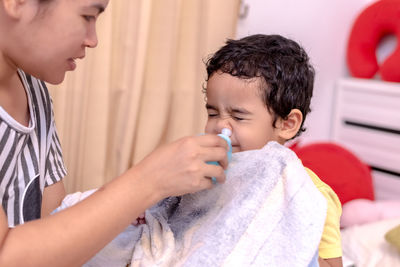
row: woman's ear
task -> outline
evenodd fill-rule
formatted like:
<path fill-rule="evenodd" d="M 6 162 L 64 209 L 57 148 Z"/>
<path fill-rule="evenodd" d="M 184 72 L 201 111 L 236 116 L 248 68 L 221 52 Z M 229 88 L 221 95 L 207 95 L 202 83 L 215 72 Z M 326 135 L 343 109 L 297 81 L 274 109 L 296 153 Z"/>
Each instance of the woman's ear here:
<path fill-rule="evenodd" d="M 11 18 L 16 19 L 20 18 L 20 17 L 22 13 L 22 8 L 21 10 L 22 5 L 26 3 L 26 0 L 2 0 L 3 7 L 6 14 Z"/>
<path fill-rule="evenodd" d="M 299 130 L 303 119 L 303 115 L 299 109 L 292 109 L 286 119 L 284 119 L 280 118 L 278 123 L 279 133 L 279 137 L 286 141 L 289 140 L 295 136 Z"/>

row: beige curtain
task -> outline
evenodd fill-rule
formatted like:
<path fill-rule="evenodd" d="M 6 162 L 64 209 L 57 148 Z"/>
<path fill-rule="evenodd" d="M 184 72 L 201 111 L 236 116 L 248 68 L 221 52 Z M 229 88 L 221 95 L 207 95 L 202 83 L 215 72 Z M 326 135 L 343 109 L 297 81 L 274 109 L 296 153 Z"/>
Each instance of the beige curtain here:
<path fill-rule="evenodd" d="M 197 134 L 203 132 L 206 116 L 201 88 L 205 77 L 204 59 L 221 46 L 226 39 L 234 37 L 240 0 L 112 0 L 105 13 L 100 18 L 98 24 L 99 46 L 95 49 L 89 49 L 85 60 L 80 62 L 76 71 L 68 74 L 63 84 L 50 89 L 53 98 L 57 126 L 62 145 L 68 173 L 65 183 L 68 192 L 81 191 L 100 186 L 121 173 L 149 153 L 160 144 L 172 141 L 183 136 Z"/>

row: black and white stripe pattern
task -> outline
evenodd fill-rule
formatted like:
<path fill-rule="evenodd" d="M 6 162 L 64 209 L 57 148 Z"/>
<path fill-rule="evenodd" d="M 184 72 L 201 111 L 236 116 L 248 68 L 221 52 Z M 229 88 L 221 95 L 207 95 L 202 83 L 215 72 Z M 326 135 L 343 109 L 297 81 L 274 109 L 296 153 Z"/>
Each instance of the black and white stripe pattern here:
<path fill-rule="evenodd" d="M 61 146 L 56 132 L 52 107 L 52 103 L 45 84 L 37 79 L 19 71 L 19 74 L 27 93 L 30 113 L 30 122 L 28 128 L 15 121 L 0 105 L 0 201 L 7 215 L 9 226 L 12 227 L 30 220 L 40 218 L 41 198 L 44 187 L 55 183 L 61 180 L 66 174 L 62 156 Z"/>

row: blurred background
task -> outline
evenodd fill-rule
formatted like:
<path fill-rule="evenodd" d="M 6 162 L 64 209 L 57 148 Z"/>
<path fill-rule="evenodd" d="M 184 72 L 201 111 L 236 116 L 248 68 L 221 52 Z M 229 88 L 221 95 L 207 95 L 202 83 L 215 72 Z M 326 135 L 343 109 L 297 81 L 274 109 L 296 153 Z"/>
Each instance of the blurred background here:
<path fill-rule="evenodd" d="M 49 86 L 52 94 L 58 131 L 69 176 L 65 181 L 68 193 L 98 187 L 124 171 L 158 146 L 184 136 L 202 133 L 206 118 L 204 97 L 201 91 L 205 76 L 204 61 L 230 38 L 238 38 L 257 33 L 280 34 L 298 41 L 307 51 L 316 70 L 316 76 L 311 114 L 307 118 L 306 124 L 307 130 L 299 139 L 302 144 L 333 140 L 333 122 L 337 82 L 350 76 L 346 63 L 346 50 L 348 38 L 354 21 L 359 13 L 375 0 L 339 0 L 331 1 L 309 0 L 140 0 L 111 0 L 106 12 L 100 16 L 98 23 L 98 48 L 88 50 L 86 60 L 79 62 L 76 72 L 68 73 L 63 85 Z M 388 38 L 384 45 L 380 46 L 378 53 L 380 58 L 395 48 L 396 40 Z"/>

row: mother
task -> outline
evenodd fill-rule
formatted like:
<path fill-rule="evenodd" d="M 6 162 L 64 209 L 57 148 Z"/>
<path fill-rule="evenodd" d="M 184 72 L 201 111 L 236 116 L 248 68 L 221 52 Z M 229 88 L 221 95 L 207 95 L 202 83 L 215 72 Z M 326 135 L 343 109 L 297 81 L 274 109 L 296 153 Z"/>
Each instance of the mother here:
<path fill-rule="evenodd" d="M 3 207 L 0 211 L 0 266 L 78 266 L 84 263 L 134 220 L 144 210 L 165 197 L 199 191 L 211 187 L 213 182 L 207 177 L 216 177 L 219 183 L 225 181 L 224 169 L 227 165 L 225 141 L 215 135 L 208 135 L 183 138 L 156 150 L 123 174 L 101 188 L 90 197 L 73 207 L 51 216 L 47 216 L 64 198 L 65 192 L 62 180 L 65 174 L 60 146 L 54 124 L 51 102 L 46 86 L 42 81 L 57 84 L 63 81 L 65 72 L 76 68 L 75 59 L 85 57 L 85 49 L 97 46 L 95 23 L 98 17 L 107 6 L 109 0 L 0 0 L 0 184 L 0 200 Z M 205 161 L 219 161 L 222 166 L 208 165 Z"/>

